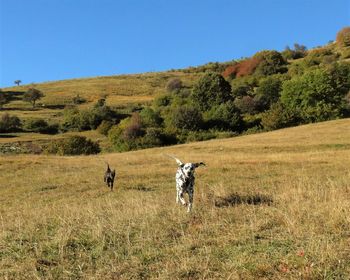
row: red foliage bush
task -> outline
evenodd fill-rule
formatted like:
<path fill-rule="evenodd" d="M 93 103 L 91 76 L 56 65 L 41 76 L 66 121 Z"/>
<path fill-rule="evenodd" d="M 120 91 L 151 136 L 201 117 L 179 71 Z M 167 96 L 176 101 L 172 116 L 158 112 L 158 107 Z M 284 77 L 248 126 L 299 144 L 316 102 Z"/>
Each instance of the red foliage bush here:
<path fill-rule="evenodd" d="M 350 27 L 345 27 L 337 33 L 336 40 L 337 44 L 341 47 L 345 47 L 350 46 Z"/>
<path fill-rule="evenodd" d="M 243 77 L 248 75 L 252 75 L 259 64 L 262 60 L 261 58 L 257 57 L 252 57 L 236 64 L 228 66 L 222 74 L 225 78 Z"/>

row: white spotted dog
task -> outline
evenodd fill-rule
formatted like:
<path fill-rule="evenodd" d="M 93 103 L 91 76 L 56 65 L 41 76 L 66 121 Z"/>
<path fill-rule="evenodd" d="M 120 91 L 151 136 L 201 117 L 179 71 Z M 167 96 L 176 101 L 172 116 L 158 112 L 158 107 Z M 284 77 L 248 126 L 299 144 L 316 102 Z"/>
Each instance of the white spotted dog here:
<path fill-rule="evenodd" d="M 169 156 L 176 160 L 178 167 L 175 178 L 176 182 L 176 192 L 177 190 L 176 199 L 176 203 L 180 203 L 184 206 L 186 206 L 187 204 L 187 212 L 190 212 L 192 208 L 194 192 L 195 176 L 195 169 L 201 165 L 205 166 L 206 165 L 202 162 L 198 163 L 183 163 L 178 159 L 172 156 Z M 189 201 L 188 204 L 186 202 L 184 198 L 184 193 L 187 193 L 189 197 Z"/>

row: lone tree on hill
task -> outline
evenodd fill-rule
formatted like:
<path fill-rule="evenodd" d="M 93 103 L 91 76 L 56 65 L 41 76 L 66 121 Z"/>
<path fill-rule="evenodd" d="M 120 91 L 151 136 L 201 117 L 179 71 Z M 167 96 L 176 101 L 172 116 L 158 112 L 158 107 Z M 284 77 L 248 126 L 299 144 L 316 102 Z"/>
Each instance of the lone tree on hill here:
<path fill-rule="evenodd" d="M 23 99 L 23 100 L 31 103 L 34 109 L 36 101 L 42 98 L 44 95 L 40 90 L 33 88 L 31 88 L 24 94 Z"/>
<path fill-rule="evenodd" d="M 22 81 L 20 80 L 16 80 L 15 79 L 14 84 L 16 84 L 18 87 Z"/>

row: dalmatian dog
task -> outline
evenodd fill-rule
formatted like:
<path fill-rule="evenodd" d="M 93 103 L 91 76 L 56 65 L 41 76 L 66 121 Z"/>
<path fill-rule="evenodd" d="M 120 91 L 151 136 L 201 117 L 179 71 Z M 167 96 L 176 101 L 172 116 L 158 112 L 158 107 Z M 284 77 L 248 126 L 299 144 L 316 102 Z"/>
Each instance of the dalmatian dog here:
<path fill-rule="evenodd" d="M 176 203 L 180 203 L 184 206 L 188 205 L 187 206 L 187 212 L 190 212 L 192 208 L 194 191 L 195 177 L 195 169 L 200 166 L 205 166 L 205 163 L 202 162 L 198 163 L 183 163 L 178 159 L 172 156 L 168 155 L 172 158 L 177 162 L 178 166 L 175 177 L 176 183 Z M 184 193 L 188 193 L 189 201 L 187 204 L 184 198 Z"/>

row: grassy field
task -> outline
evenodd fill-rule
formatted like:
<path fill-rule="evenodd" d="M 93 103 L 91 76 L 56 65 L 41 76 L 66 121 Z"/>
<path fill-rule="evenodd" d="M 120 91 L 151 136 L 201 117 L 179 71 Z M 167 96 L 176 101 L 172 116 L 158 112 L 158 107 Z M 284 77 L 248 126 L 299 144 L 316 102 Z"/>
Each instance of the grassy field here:
<path fill-rule="evenodd" d="M 65 157 L 35 155 L 5 156 L 0 158 L 0 278 L 5 279 L 350 279 L 350 118 L 241 137 L 117 154 L 108 154 L 95 156 Z M 174 176 L 177 164 L 163 154 L 175 155 L 184 161 L 205 161 L 208 167 L 198 168 L 193 213 L 187 214 L 186 209 L 175 204 Z M 103 185 L 104 160 L 117 169 L 116 189 L 112 192 Z"/>

